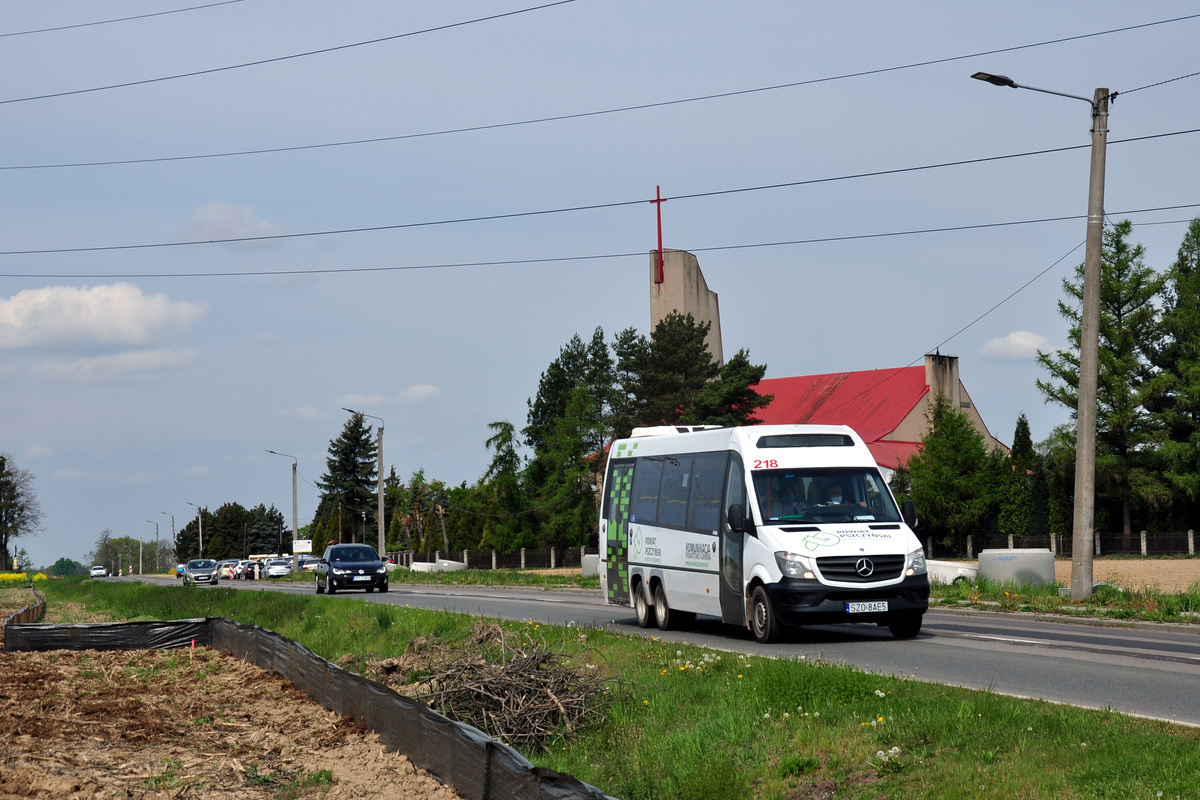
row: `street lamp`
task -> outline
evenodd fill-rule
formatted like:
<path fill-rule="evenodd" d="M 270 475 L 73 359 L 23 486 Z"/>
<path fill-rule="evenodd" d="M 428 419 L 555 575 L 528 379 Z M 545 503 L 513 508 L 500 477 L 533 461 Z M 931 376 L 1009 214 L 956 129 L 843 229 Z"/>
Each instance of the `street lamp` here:
<path fill-rule="evenodd" d="M 174 515 L 167 512 L 160 512 L 161 514 L 169 516 L 171 520 L 171 540 L 173 552 L 175 545 L 175 524 Z"/>
<path fill-rule="evenodd" d="M 156 530 L 155 543 L 155 571 L 157 572 L 159 565 L 159 525 L 157 521 L 147 520 L 148 523 L 154 524 Z"/>
<path fill-rule="evenodd" d="M 381 558 L 385 557 L 386 544 L 385 540 L 384 491 L 384 469 L 383 446 L 384 420 L 379 417 L 343 407 L 344 411 L 375 419 L 380 422 L 378 429 L 377 457 L 378 461 L 377 470 L 377 499 L 378 553 Z M 364 528 L 364 541 L 365 539 L 365 526 Z"/>
<path fill-rule="evenodd" d="M 197 516 L 199 528 L 199 553 L 198 558 L 203 558 L 203 540 L 202 517 L 201 508 L 197 505 L 189 501 L 187 504 L 191 505 L 197 509 Z"/>
<path fill-rule="evenodd" d="M 297 514 L 297 471 L 298 461 L 296 457 L 291 455 L 267 449 L 266 452 L 280 456 L 293 459 L 292 476 L 292 507 L 293 529 L 293 570 L 296 570 L 298 566 L 298 555 L 295 551 L 295 544 L 298 535 Z"/>
<path fill-rule="evenodd" d="M 977 72 L 970 77 L 998 86 L 1026 89 L 1088 102 L 1092 110 L 1092 141 L 1084 273 L 1077 403 L 1077 441 L 1072 552 L 1071 595 L 1073 599 L 1084 599 L 1091 595 L 1093 579 L 1093 532 L 1095 497 L 1096 436 L 1101 264 L 1102 260 L 1105 168 L 1108 110 L 1111 94 L 1107 88 L 1096 88 L 1092 98 L 1021 85 L 1006 76 Z"/>

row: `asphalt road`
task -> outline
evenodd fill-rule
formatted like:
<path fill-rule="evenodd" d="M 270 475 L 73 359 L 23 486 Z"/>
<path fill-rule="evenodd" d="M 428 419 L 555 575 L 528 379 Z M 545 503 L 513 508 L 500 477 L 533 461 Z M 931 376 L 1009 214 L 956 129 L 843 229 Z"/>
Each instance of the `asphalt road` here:
<path fill-rule="evenodd" d="M 726 651 L 844 663 L 873 672 L 1091 708 L 1108 709 L 1200 727 L 1200 627 L 1156 624 L 1105 624 L 1039 620 L 1030 615 L 933 609 L 926 616 L 922 633 L 914 640 L 894 640 L 886 629 L 870 625 L 821 626 L 786 632 L 782 642 L 760 646 L 747 631 L 702 616 L 686 631 L 639 630 L 631 609 L 604 605 L 598 590 L 551 590 L 474 586 L 465 587 L 413 586 L 393 583 L 388 594 L 338 593 L 334 598 L 452 611 L 503 619 L 605 628 L 635 635 L 655 635 L 666 641 L 689 642 Z M 312 584 L 225 581 L 222 587 L 313 594 Z M 147 581 L 171 583 L 171 579 L 147 577 Z"/>

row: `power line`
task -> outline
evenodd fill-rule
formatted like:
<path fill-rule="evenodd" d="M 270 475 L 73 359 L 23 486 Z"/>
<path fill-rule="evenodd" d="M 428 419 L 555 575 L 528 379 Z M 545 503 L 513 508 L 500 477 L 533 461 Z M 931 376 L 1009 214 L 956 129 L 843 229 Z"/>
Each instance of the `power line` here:
<path fill-rule="evenodd" d="M 22 31 L 4 33 L 0 33 L 0 38 L 20 36 L 52 32 L 124 22 L 169 15 L 205 9 L 242 2 L 245 0 L 220 0 L 220 1 L 197 6 L 171 10 L 97 21 Z"/>
<path fill-rule="evenodd" d="M 253 149 L 204 154 L 32 165 L 3 165 L 0 170 L 33 169 L 52 169 L 126 165 L 234 157 L 351 146 L 483 131 L 608 115 L 733 97 L 886 73 L 1057 44 L 1198 18 L 1199 14 L 1068 37 L 974 53 L 869 70 L 740 90 L 598 110 L 504 122 L 422 132 L 321 143 Z M 0 102 L 17 102 L 35 97 Z M 117 87 L 100 87 L 92 91 Z M 140 82 L 118 86 L 136 85 Z"/>
<path fill-rule="evenodd" d="M 0 251 L 0 256 L 58 254 L 168 248 L 270 241 L 352 234 L 503 220 L 610 209 L 644 204 L 651 201 L 638 199 L 558 208 L 407 223 L 246 237 L 231 237 L 201 241 L 167 242 Z M 664 200 L 689 200 L 850 180 L 893 175 L 991 162 L 1084 149 L 1090 145 L 1077 145 L 1009 154 L 835 176 L 678 195 Z M 1180 135 L 1200 133 L 1197 129 L 1110 141 L 1111 145 Z"/>
<path fill-rule="evenodd" d="M 558 0 L 546 4 L 443 25 L 359 42 L 237 64 L 153 78 L 67 91 L 0 100 L 1 105 L 91 93 L 156 83 L 223 72 L 325 54 L 434 32 L 438 32 L 474 24 L 508 17 L 571 3 L 578 0 Z"/>
<path fill-rule="evenodd" d="M 106 279 L 253 277 L 394 272 L 545 264 L 646 257 L 646 251 L 521 259 L 366 267 L 343 267 L 215 272 L 161 273 L 0 273 L 0 278 L 73 279 Z M 694 253 L 814 244 L 965 231 L 1079 220 L 1086 219 L 1086 214 L 1055 217 L 874 233 L 755 243 L 688 248 Z M 1107 212 L 1116 216 L 1195 208 L 1200 208 L 1200 203 Z M 1169 224 L 1164 222 L 1140 224 Z M 1190 220 L 1175 220 L 1182 223 Z"/>

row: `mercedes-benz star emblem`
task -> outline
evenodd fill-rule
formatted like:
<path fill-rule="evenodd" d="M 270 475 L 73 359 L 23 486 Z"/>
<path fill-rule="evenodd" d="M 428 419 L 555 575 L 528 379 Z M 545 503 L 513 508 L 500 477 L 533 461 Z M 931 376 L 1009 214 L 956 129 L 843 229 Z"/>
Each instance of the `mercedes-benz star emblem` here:
<path fill-rule="evenodd" d="M 861 558 L 856 561 L 855 570 L 858 575 L 865 578 L 871 576 L 874 571 L 874 564 L 869 558 Z"/>

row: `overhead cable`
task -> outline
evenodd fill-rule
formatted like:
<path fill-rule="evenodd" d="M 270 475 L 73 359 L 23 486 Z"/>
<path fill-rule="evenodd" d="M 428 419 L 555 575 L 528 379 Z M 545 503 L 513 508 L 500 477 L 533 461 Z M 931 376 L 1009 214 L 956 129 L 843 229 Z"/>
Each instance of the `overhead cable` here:
<path fill-rule="evenodd" d="M 584 112 L 423 132 L 322 143 L 189 155 L 50 164 L 0 166 L 0 169 L 41 169 L 110 166 L 244 156 L 350 146 L 456 134 L 600 116 L 740 96 L 910 69 L 1062 43 L 1198 18 L 1198 14 L 1108 30 L 974 53 L 869 70 L 740 90 Z M 0 102 L 6 103 L 42 97 L 32 97 Z M 99 87 L 88 91 L 99 91 L 108 87 Z M 248 66 L 264 62 L 251 62 Z"/>
<path fill-rule="evenodd" d="M 587 255 L 392 266 L 230 271 L 219 272 L 121 273 L 0 273 L 0 278 L 73 279 L 114 279 L 246 277 L 370 273 L 545 264 L 646 257 L 645 251 Z M 696 253 L 828 243 L 979 230 L 1087 219 L 1085 214 L 1056 217 L 873 233 L 742 244 L 689 248 L 689 252 Z M 1199 203 L 1108 212 L 1114 216 L 1119 216 L 1196 208 L 1200 208 Z M 1138 223 L 1143 225 L 1185 223 L 1190 220 Z"/>
<path fill-rule="evenodd" d="M 0 251 L 0 256 L 56 254 L 183 247 L 272 241 L 430 227 L 582 212 L 633 206 L 656 201 L 637 199 L 557 208 L 417 222 L 329 230 L 242 237 L 231 237 L 198 241 L 169 242 L 14 250 Z M 676 195 L 662 200 L 689 200 L 850 180 L 894 175 L 1078 150 L 1091 145 L 1075 145 L 1009 154 L 906 167 L 779 183 Z M 1200 128 L 1111 141 L 1110 145 L 1200 132 Z"/>
<path fill-rule="evenodd" d="M 216 2 L 190 7 L 103 20 L 15 32 L 0 33 L 0 38 L 12 37 L 53 32 L 88 27 L 138 20 L 199 10 L 237 3 L 244 2 L 244 0 L 222 0 Z"/>
<path fill-rule="evenodd" d="M 578 0 L 557 0 L 541 5 L 492 15 L 369 40 L 237 64 L 171 75 L 75 90 L 0 100 L 1 105 L 91 93 L 156 83 L 223 72 L 319 55 L 451 29 L 531 12 L 576 2 Z"/>

